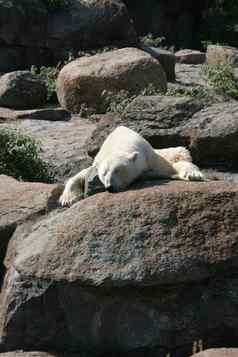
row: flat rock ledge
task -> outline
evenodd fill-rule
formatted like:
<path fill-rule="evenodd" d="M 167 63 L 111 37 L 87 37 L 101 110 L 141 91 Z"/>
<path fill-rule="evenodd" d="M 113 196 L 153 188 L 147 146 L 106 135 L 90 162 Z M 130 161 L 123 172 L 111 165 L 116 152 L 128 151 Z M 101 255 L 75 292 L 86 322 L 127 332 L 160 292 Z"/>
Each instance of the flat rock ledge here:
<path fill-rule="evenodd" d="M 237 340 L 238 309 L 237 305 L 238 283 L 237 271 L 238 261 L 238 223 L 237 219 L 238 199 L 238 186 L 224 182 L 205 182 L 197 183 L 155 181 L 136 184 L 126 191 L 115 194 L 105 192 L 90 197 L 38 223 L 29 230 L 16 232 L 12 239 L 13 244 L 6 257 L 11 263 L 5 278 L 1 296 L 1 341 L 5 350 L 28 350 L 89 352 L 95 355 L 122 353 L 157 350 L 166 351 L 187 346 L 187 350 L 178 356 L 190 355 L 193 341 L 203 340 L 206 347 L 216 342 L 232 343 Z"/>

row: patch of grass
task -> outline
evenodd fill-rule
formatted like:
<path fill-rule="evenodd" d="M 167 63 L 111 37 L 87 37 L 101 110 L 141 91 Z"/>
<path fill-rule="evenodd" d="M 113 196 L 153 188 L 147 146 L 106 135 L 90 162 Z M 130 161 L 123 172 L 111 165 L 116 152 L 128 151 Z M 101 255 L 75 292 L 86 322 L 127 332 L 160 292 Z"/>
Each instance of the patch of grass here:
<path fill-rule="evenodd" d="M 150 33 L 148 33 L 148 34 L 140 38 L 140 40 L 143 44 L 147 46 L 158 47 L 162 45 L 166 39 L 165 37 L 155 37 Z"/>
<path fill-rule="evenodd" d="M 238 99 L 238 85 L 236 79 L 235 81 L 234 72 L 232 66 L 228 64 L 205 64 L 202 68 L 202 73 L 205 78 L 212 87 L 219 91 L 220 91 L 225 94 L 236 99 Z"/>
<path fill-rule="evenodd" d="M 0 129 L 0 174 L 3 174 L 27 181 L 46 182 L 50 183 L 54 181 L 54 175 L 48 164 L 42 160 L 39 156 L 40 151 L 40 147 L 38 143 L 34 140 L 28 136 L 20 134 L 16 130 L 3 128 L 5 129 Z"/>
<path fill-rule="evenodd" d="M 197 99 L 209 99 L 209 98 L 211 95 L 208 89 L 202 86 L 195 86 L 197 87 L 193 87 L 185 88 L 187 87 L 169 88 L 167 91 L 165 95 L 168 96 L 182 97 L 187 96 Z"/>

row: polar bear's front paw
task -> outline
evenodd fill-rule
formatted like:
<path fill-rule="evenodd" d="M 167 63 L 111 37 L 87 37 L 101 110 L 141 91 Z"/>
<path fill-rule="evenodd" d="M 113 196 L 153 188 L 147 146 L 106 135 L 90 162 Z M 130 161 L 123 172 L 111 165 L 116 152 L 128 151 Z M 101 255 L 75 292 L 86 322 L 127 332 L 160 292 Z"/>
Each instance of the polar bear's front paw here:
<path fill-rule="evenodd" d="M 59 200 L 60 204 L 64 207 L 70 207 L 75 199 L 75 196 L 71 191 L 65 190 L 64 191 L 60 197 Z"/>

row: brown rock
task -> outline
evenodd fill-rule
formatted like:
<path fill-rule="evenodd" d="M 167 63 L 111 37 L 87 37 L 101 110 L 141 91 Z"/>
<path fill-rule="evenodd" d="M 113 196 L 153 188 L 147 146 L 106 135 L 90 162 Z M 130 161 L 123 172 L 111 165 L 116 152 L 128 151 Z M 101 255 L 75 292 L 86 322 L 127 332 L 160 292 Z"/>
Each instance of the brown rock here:
<path fill-rule="evenodd" d="M 234 47 L 217 45 L 209 45 L 207 49 L 207 63 L 210 64 L 222 64 L 227 63 L 233 65 L 238 66 L 238 49 Z"/>
<path fill-rule="evenodd" d="M 187 64 L 193 64 L 195 65 L 204 63 L 206 60 L 206 54 L 202 52 L 196 50 L 184 49 L 183 50 L 177 51 L 175 54 L 175 55 L 177 62 Z"/>
<path fill-rule="evenodd" d="M 216 349 L 209 349 L 195 354 L 191 356 L 193 357 L 237 357 L 238 355 L 238 349 L 234 348 L 218 348 Z"/>
<path fill-rule="evenodd" d="M 161 91 L 166 91 L 167 85 L 166 76 L 159 62 L 143 51 L 135 48 L 123 48 L 125 49 L 115 50 L 89 57 L 83 57 L 69 63 L 61 71 L 57 80 L 57 93 L 58 99 L 62 107 L 73 112 L 80 112 L 83 104 L 99 113 L 105 111 L 106 105 L 106 92 L 116 93 L 123 89 L 128 91 L 134 94 L 139 92 L 143 89 L 152 84 L 157 88 L 161 89 Z"/>
<path fill-rule="evenodd" d="M 44 220 L 33 227 L 29 233 L 18 231 L 14 236 L 16 257 L 6 276 L 2 294 L 2 342 L 5 349 L 21 349 L 62 350 L 89 351 L 98 354 L 135 353 L 142 350 L 145 354 L 158 345 L 166 349 L 188 345 L 197 339 L 223 340 L 228 343 L 238 339 L 237 327 L 238 315 L 237 303 L 238 281 L 236 276 L 238 261 L 237 247 L 238 237 L 237 211 L 238 207 L 238 186 L 220 182 L 214 183 L 156 182 L 135 185 L 126 192 L 114 194 L 102 193 L 84 200 L 56 215 Z"/>
<path fill-rule="evenodd" d="M 50 220 L 27 238 L 19 249 L 19 256 L 15 263 L 16 269 L 24 275 L 38 276 L 44 279 L 54 278 L 76 280 L 86 284 L 112 286 L 133 284 L 138 286 L 174 283 L 181 281 L 191 281 L 210 276 L 213 270 L 225 263 L 227 271 L 229 267 L 228 261 L 237 260 L 235 244 L 238 238 L 238 223 L 235 219 L 237 189 L 235 185 L 220 182 L 208 183 L 195 183 L 173 182 L 166 184 L 161 184 L 157 181 L 158 186 L 144 187 L 139 190 L 133 189 L 123 193 L 115 194 L 103 193 L 82 201 L 71 208 L 58 217 Z M 99 244 L 99 250 L 96 255 L 85 247 L 93 244 Z M 120 257 L 115 257 L 116 246 L 121 251 Z M 223 222 L 222 230 L 217 222 Z M 145 230 L 146 222 L 151 222 Z M 39 237 L 43 237 L 39 246 Z M 137 238 L 141 243 L 136 244 Z M 162 225 L 165 220 L 167 225 Z M 99 239 L 102 234 L 103 240 Z M 126 252 L 130 252 L 128 257 Z"/>
<path fill-rule="evenodd" d="M 0 195 L 1 199 L 0 216 L 0 234 L 1 238 L 0 249 L 0 262 L 2 263 L 9 240 L 17 226 L 22 223 L 35 218 L 38 216 L 42 216 L 56 206 L 58 198 L 62 189 L 58 185 L 54 185 L 39 183 L 20 182 L 10 177 L 4 175 L 0 175 Z"/>

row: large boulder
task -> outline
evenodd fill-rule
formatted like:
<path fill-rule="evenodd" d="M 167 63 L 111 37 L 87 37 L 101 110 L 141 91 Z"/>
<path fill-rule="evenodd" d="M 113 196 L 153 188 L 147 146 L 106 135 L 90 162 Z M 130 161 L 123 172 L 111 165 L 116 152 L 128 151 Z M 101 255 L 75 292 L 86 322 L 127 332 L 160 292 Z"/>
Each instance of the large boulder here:
<path fill-rule="evenodd" d="M 178 146 L 182 145 L 188 147 L 197 163 L 202 164 L 212 164 L 218 162 L 225 164 L 237 164 L 238 152 L 238 105 L 236 101 L 217 103 L 207 107 L 201 100 L 197 100 L 187 97 L 149 96 L 139 96 L 127 108 L 123 118 L 106 117 L 101 119 L 97 125 L 96 129 L 88 144 L 88 151 L 91 156 L 94 156 L 109 133 L 118 125 L 124 125 L 138 132 L 150 142 L 154 148 L 165 148 L 171 146 Z"/>
<path fill-rule="evenodd" d="M 50 63 L 54 63 L 67 57 L 68 52 L 71 51 L 76 54 L 79 50 L 114 45 L 135 45 L 137 41 L 136 34 L 132 23 L 129 17 L 126 6 L 119 0 L 95 0 L 91 1 L 77 0 L 70 0 L 67 6 L 60 6 L 60 2 L 54 11 L 48 11 L 43 1 L 39 0 L 35 0 L 31 1 L 25 0 L 20 1 L 16 0 L 0 0 L 0 71 L 7 71 L 27 68 L 31 65 L 40 65 Z"/>
<path fill-rule="evenodd" d="M 187 356 L 193 342 L 199 339 L 206 341 L 223 340 L 228 343 L 237 338 L 238 307 L 237 303 L 238 285 L 237 273 L 238 259 L 237 249 L 238 235 L 237 211 L 238 207 L 238 186 L 220 182 L 193 183 L 157 181 L 134 185 L 129 191 L 115 194 L 101 193 L 86 199 L 26 230 L 18 230 L 12 239 L 8 252 L 9 269 L 5 281 L 1 298 L 2 304 L 2 344 L 5 349 L 23 349 L 60 350 L 90 351 L 94 354 L 136 353 L 142 351 L 146 354 L 154 348 L 172 349 L 187 345 Z"/>
<path fill-rule="evenodd" d="M 32 74 L 28 71 L 14 71 L 1 76 L 0 83 L 0 106 L 12 108 L 17 109 L 27 109 L 41 106 L 46 104 L 47 98 L 47 91 L 46 84 L 36 76 Z"/>
<path fill-rule="evenodd" d="M 207 49 L 207 63 L 210 64 L 230 64 L 236 66 L 238 66 L 238 48 L 228 46 L 216 45 L 209 45 Z"/>
<path fill-rule="evenodd" d="M 123 48 L 125 49 L 115 50 L 89 57 L 83 57 L 71 62 L 64 67 L 59 74 L 57 81 L 57 93 L 58 99 L 62 107 L 73 112 L 80 112 L 82 105 L 92 109 L 99 113 L 105 111 L 108 98 L 107 93 L 117 93 L 122 89 L 134 94 L 139 92 L 150 85 L 152 85 L 162 91 L 166 91 L 167 85 L 165 72 L 159 62 L 148 54 L 141 50 L 134 48 Z"/>
<path fill-rule="evenodd" d="M 56 207 L 57 201 L 62 189 L 57 185 L 38 183 L 20 182 L 13 178 L 4 175 L 0 175 L 0 195 L 1 199 L 0 216 L 0 253 L 1 275 L 2 273 L 2 263 L 9 240 L 17 227 L 19 225 L 29 220 L 45 214 Z"/>

